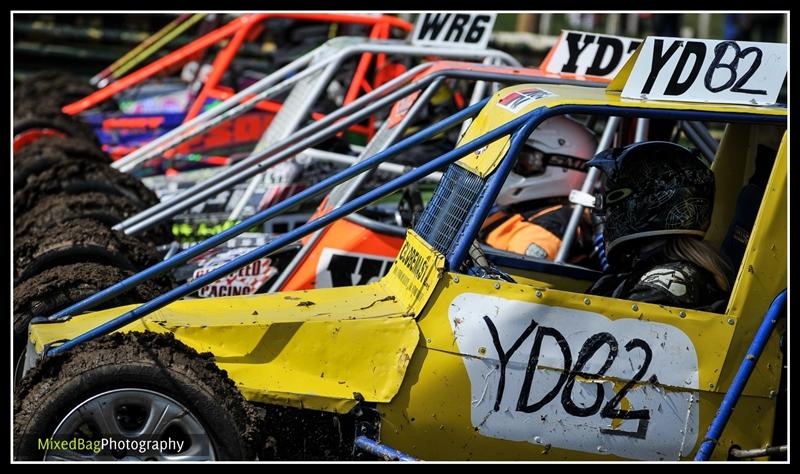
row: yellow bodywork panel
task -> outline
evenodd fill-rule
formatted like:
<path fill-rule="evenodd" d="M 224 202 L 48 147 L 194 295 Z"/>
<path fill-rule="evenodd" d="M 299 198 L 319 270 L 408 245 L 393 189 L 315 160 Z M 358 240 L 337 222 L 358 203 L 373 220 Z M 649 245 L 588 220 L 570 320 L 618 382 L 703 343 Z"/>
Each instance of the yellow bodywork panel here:
<path fill-rule="evenodd" d="M 322 289 L 253 296 L 185 300 L 179 301 L 124 327 L 121 331 L 171 332 L 181 341 L 201 352 L 213 353 L 217 364 L 225 370 L 248 400 L 337 412 L 347 412 L 361 399 L 372 402 L 388 402 L 398 390 L 408 363 L 416 347 L 419 335 L 414 316 L 420 314 L 436 286 L 444 266 L 444 258 L 411 229 L 389 274 L 378 282 L 367 286 Z M 31 325 L 30 336 L 37 352 L 41 352 L 46 344 L 78 336 L 137 306 L 133 305 L 81 315 L 61 323 Z"/>
<path fill-rule="evenodd" d="M 415 353 L 400 392 L 388 405 L 379 407 L 384 414 L 381 441 L 425 459 L 588 460 L 631 459 L 692 459 L 724 395 L 716 392 L 720 370 L 736 329 L 723 315 L 532 287 L 447 273 L 419 321 L 422 347 Z M 722 438 L 721 445 L 762 446 L 771 439 L 774 400 L 764 397 L 744 396 Z M 550 357 L 567 351 L 574 376 L 572 383 L 559 381 L 560 377 L 570 378 L 563 362 Z M 578 416 L 567 413 L 566 398 L 588 413 Z M 622 409 L 648 420 L 620 419 Z M 725 460 L 727 449 L 716 449 L 715 458 Z M 597 376 L 604 361 L 610 363 L 607 373 Z M 613 340 L 614 352 L 597 342 Z M 508 327 L 529 328 L 535 322 L 531 331 L 508 331 Z M 493 336 L 487 321 L 491 321 L 498 337 Z M 537 331 L 544 331 L 536 350 Z M 503 368 L 501 350 L 509 357 Z M 586 362 L 581 369 L 576 367 L 583 356 Z M 759 422 L 752 421 L 753 414 L 759 414 Z M 532 375 L 526 389 L 525 376 Z"/>
<path fill-rule="evenodd" d="M 517 283 L 527 285 L 533 288 L 540 289 L 547 289 L 551 288 L 575 292 L 583 292 L 593 285 L 593 281 L 582 280 L 566 276 L 506 267 L 502 265 L 497 265 L 498 268 L 511 275 Z"/>
<path fill-rule="evenodd" d="M 725 364 L 720 382 L 723 387 L 729 386 L 770 305 L 776 296 L 787 287 L 788 262 L 787 219 L 788 214 L 787 197 L 788 134 L 785 133 L 779 148 L 774 166 L 752 230 L 726 312 L 732 318 L 738 321 L 738 327 Z M 758 394 L 764 396 L 777 391 L 782 357 L 778 343 L 779 333 L 783 332 L 785 320 L 779 322 L 778 330 L 773 332 L 745 388 L 744 394 Z"/>
<path fill-rule="evenodd" d="M 379 282 L 368 286 L 324 289 L 273 294 L 178 301 L 140 320 L 125 326 L 121 331 L 173 332 L 175 337 L 200 352 L 213 352 L 217 364 L 226 371 L 248 400 L 345 413 L 354 406 L 359 393 L 366 401 L 389 402 L 400 387 L 409 360 L 417 345 L 419 335 L 415 319 L 404 316 L 406 310 Z M 39 353 L 45 344 L 79 335 L 135 307 L 134 305 L 80 315 L 62 323 L 31 325 L 30 337 Z"/>

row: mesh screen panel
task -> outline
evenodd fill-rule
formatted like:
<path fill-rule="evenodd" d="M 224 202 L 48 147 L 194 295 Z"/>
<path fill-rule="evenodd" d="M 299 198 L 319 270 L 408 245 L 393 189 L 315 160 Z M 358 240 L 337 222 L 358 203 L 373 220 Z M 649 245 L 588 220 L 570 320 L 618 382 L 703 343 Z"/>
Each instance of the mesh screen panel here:
<path fill-rule="evenodd" d="M 456 164 L 449 165 L 449 167 L 424 212 L 420 218 L 414 230 L 438 251 L 446 255 L 463 225 L 467 215 L 472 208 L 485 183 L 483 179 Z"/>

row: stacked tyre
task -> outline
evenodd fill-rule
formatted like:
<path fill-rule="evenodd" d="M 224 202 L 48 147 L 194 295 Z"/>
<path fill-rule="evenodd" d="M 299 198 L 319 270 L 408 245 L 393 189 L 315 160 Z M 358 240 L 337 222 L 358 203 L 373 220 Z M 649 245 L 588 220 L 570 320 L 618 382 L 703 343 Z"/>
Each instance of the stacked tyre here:
<path fill-rule="evenodd" d="M 19 460 L 65 459 L 74 460 L 106 459 L 181 460 L 252 459 L 257 445 L 256 410 L 246 402 L 222 369 L 169 334 L 111 334 L 33 364 L 23 378 L 29 323 L 37 317 L 48 317 L 162 260 L 159 248 L 174 241 L 166 223 L 134 237 L 112 228 L 119 222 L 159 202 L 156 195 L 136 178 L 115 169 L 88 125 L 61 112 L 61 107 L 93 92 L 86 83 L 63 73 L 41 73 L 14 88 L 13 215 L 13 251 L 14 289 L 13 296 L 14 360 L 17 365 L 15 387 L 14 457 Z M 133 452 L 107 451 L 99 453 L 76 451 L 56 452 L 41 448 L 36 440 L 74 436 L 75 432 L 93 439 L 97 434 L 134 438 L 138 435 L 181 440 L 183 450 L 144 454 Z M 171 274 L 153 278 L 93 308 L 100 309 L 147 301 L 176 286 Z M 102 434 L 97 426 L 118 427 Z M 161 420 L 156 428 L 148 421 Z"/>
<path fill-rule="evenodd" d="M 26 80 L 15 85 L 13 97 L 14 137 L 15 152 L 42 136 L 52 136 L 76 138 L 99 145 L 90 126 L 61 112 L 62 107 L 82 98 L 94 91 L 93 87 L 79 78 L 61 71 L 45 71 L 31 76 Z"/>
<path fill-rule="evenodd" d="M 61 107 L 92 92 L 88 83 L 67 74 L 48 72 L 35 75 L 14 88 L 14 139 L 13 170 L 14 350 L 15 360 L 19 360 L 25 346 L 28 323 L 37 316 L 45 317 L 160 261 L 157 247 L 172 241 L 168 227 L 164 225 L 139 236 L 129 236 L 111 228 L 116 224 L 158 202 L 157 196 L 136 178 L 110 167 L 112 160 L 101 148 L 90 127 L 78 119 L 61 113 Z M 143 284 L 104 303 L 103 308 L 145 301 L 175 285 L 168 275 L 157 279 Z"/>

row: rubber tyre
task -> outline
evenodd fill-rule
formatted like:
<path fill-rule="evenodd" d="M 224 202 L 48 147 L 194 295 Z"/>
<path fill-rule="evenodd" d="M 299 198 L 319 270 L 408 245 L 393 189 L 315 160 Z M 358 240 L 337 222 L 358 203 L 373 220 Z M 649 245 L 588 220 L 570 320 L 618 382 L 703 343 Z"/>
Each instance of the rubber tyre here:
<path fill-rule="evenodd" d="M 58 111 L 64 106 L 84 98 L 98 90 L 86 80 L 64 71 L 46 70 L 31 75 L 15 87 L 14 94 L 15 110 L 31 103 L 44 101 L 53 103 L 53 107 Z"/>
<path fill-rule="evenodd" d="M 35 175 L 55 166 L 59 166 L 65 162 L 77 160 L 89 161 L 108 166 L 112 161 L 109 155 L 92 143 L 80 138 L 45 136 L 26 146 L 14 155 L 13 165 L 14 169 L 14 187 L 18 189 L 24 186 L 29 176 Z"/>
<path fill-rule="evenodd" d="M 26 347 L 28 326 L 34 317 L 47 317 L 104 289 L 132 275 L 132 271 L 95 263 L 82 263 L 53 267 L 25 281 L 16 287 L 13 292 L 14 360 L 17 361 Z M 94 308 L 98 310 L 148 301 L 162 293 L 163 289 L 151 281 L 147 281 L 130 290 L 111 299 Z"/>
<path fill-rule="evenodd" d="M 14 120 L 13 133 L 15 136 L 25 131 L 32 129 L 52 129 L 60 132 L 70 137 L 83 139 L 100 146 L 99 142 L 91 126 L 87 123 L 82 122 L 75 118 L 62 113 L 56 110 L 52 110 L 48 105 L 40 104 L 22 108 L 14 114 Z"/>
<path fill-rule="evenodd" d="M 32 144 L 22 149 L 27 151 L 29 147 L 34 149 L 39 148 L 54 148 L 64 152 L 72 156 L 91 155 L 94 161 L 110 164 L 112 159 L 102 148 L 92 141 L 88 141 L 80 137 L 76 138 L 72 137 L 45 136 L 33 142 L 38 145 Z M 23 152 L 19 152 L 18 155 Z"/>
<path fill-rule="evenodd" d="M 60 161 L 49 168 L 39 173 L 27 176 L 24 186 L 16 188 L 14 195 L 14 213 L 15 219 L 35 206 L 42 197 L 63 193 L 68 194 L 77 194 L 87 192 L 101 192 L 106 194 L 127 197 L 142 209 L 150 207 L 159 202 L 158 196 L 140 181 L 131 175 L 124 173 L 103 164 L 84 160 L 75 160 L 63 155 Z"/>
<path fill-rule="evenodd" d="M 170 334 L 145 333 L 113 334 L 88 342 L 77 348 L 44 360 L 31 370 L 23 379 L 15 392 L 14 413 L 14 457 L 19 460 L 41 460 L 44 454 L 37 449 L 36 439 L 50 437 L 62 419 L 79 404 L 93 396 L 118 388 L 137 388 L 150 390 L 169 397 L 186 407 L 200 422 L 210 437 L 219 460 L 249 460 L 254 458 L 254 447 L 258 441 L 256 410 L 246 401 L 225 372 L 217 367 L 209 354 L 201 354 L 177 340 Z"/>
<path fill-rule="evenodd" d="M 34 207 L 15 219 L 14 232 L 15 239 L 23 239 L 29 235 L 46 233 L 52 226 L 82 218 L 95 220 L 110 228 L 118 223 L 138 213 L 143 209 L 126 197 L 110 195 L 96 192 L 88 192 L 74 195 L 62 194 L 42 198 Z M 138 236 L 141 240 L 158 245 L 167 244 L 175 240 L 167 223 L 149 229 Z"/>
<path fill-rule="evenodd" d="M 15 277 L 15 286 L 50 268 L 75 263 L 100 263 L 131 271 L 139 271 L 156 264 L 162 260 L 155 247 L 138 239 L 107 227 L 96 221 L 89 219 L 78 219 L 56 225 L 40 234 L 33 234 L 16 242 L 13 249 Z M 163 275 L 154 280 L 161 286 L 170 288 L 174 285 L 169 275 Z"/>

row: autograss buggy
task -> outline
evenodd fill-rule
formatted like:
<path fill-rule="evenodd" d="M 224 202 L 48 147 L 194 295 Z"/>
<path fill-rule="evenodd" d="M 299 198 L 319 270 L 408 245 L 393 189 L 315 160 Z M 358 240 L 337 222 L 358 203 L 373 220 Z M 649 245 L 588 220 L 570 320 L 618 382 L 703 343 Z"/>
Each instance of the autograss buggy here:
<path fill-rule="evenodd" d="M 282 212 L 306 198 L 353 177 L 434 134 L 474 117 L 458 147 L 225 265 L 144 304 L 82 314 L 93 305 L 159 273 L 184 252 L 74 306 L 31 325 L 25 377 L 16 388 L 13 452 L 18 459 L 139 457 L 199 459 L 251 459 L 341 456 L 359 450 L 405 459 L 524 459 L 528 460 L 725 459 L 738 448 L 762 448 L 771 445 L 782 362 L 780 318 L 786 309 L 787 243 L 787 112 L 785 106 L 720 104 L 721 96 L 662 95 L 671 74 L 679 78 L 676 50 L 697 51 L 705 68 L 724 48 L 751 47 L 767 51 L 769 74 L 784 79 L 786 50 L 762 44 L 650 38 L 607 90 L 573 85 L 529 84 L 509 87 L 220 234 L 229 237 Z M 737 197 L 755 168 L 759 145 L 777 148 L 772 169 L 723 314 L 583 294 L 599 273 L 581 267 L 475 248 L 475 237 L 528 135 L 544 120 L 561 113 L 727 123 L 713 166 L 717 187 L 711 226 L 704 240 L 720 249 L 741 210 Z M 177 300 L 213 281 L 445 166 L 443 178 L 387 276 L 370 285 L 207 300 Z M 98 441 L 111 438 L 184 441 L 180 448 L 148 451 L 147 456 L 121 451 L 64 450 L 57 445 L 37 446 L 36 439 Z M 664 67 L 652 70 L 653 45 L 667 53 Z M 730 96 L 745 103 L 757 98 L 749 87 Z M 654 77 L 648 99 L 640 95 L 650 71 Z M 774 101 L 772 81 L 758 81 Z M 732 68 L 740 78 L 750 65 Z"/>

